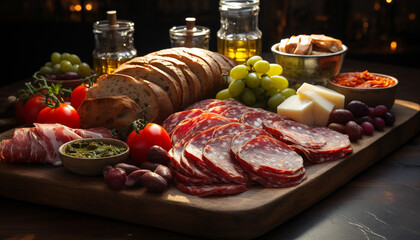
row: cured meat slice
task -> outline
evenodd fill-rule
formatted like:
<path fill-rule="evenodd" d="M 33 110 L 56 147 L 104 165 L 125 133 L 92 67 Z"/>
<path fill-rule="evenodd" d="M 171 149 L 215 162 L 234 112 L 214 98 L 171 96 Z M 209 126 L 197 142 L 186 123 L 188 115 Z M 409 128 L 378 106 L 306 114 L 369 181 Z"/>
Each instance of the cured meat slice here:
<path fill-rule="evenodd" d="M 230 150 L 232 155 L 235 156 L 237 152 L 238 149 L 248 141 L 255 138 L 259 136 L 271 136 L 265 130 L 254 128 L 256 129 L 253 129 L 245 130 L 235 135 L 232 140 Z"/>
<path fill-rule="evenodd" d="M 213 196 L 218 195 L 232 195 L 241 193 L 247 191 L 249 187 L 245 184 L 225 183 L 221 184 L 199 185 L 200 186 L 194 185 L 187 185 L 176 181 L 176 178 L 174 182 L 175 183 L 175 187 L 185 193 L 201 197 Z"/>
<path fill-rule="evenodd" d="M 339 159 L 343 157 L 347 154 L 352 152 L 351 142 L 346 134 L 343 134 L 325 127 L 314 127 L 314 130 L 319 134 L 323 136 L 326 140 L 326 144 L 322 147 L 318 149 L 313 149 L 305 147 L 292 145 L 290 146 L 298 152 L 302 153 L 306 156 L 308 160 L 316 163 L 320 163 L 328 161 L 331 161 Z"/>
<path fill-rule="evenodd" d="M 232 106 L 240 106 L 247 107 L 244 104 L 234 99 L 224 99 L 226 100 L 221 100 L 215 101 L 209 104 L 203 108 L 201 109 L 203 110 L 207 110 L 213 108 L 217 106 L 227 105 Z"/>
<path fill-rule="evenodd" d="M 100 128 L 79 129 L 69 129 L 71 130 L 78 135 L 83 138 L 116 138 L 109 129 L 102 127 L 98 127 Z"/>
<path fill-rule="evenodd" d="M 171 158 L 170 157 L 171 162 L 171 166 L 178 172 L 183 175 L 185 175 L 190 177 L 194 176 L 186 169 L 185 169 L 181 163 L 182 154 L 184 147 L 185 143 L 189 141 L 192 137 L 192 135 L 187 135 L 187 136 L 173 146 L 168 152 Z"/>
<path fill-rule="evenodd" d="M 263 123 L 264 129 L 274 136 L 276 138 L 288 144 L 292 144 L 305 147 L 312 148 L 320 148 L 326 144 L 325 138 L 315 130 L 315 128 L 306 125 L 292 120 L 285 120 L 281 121 L 276 121 L 271 124 L 267 124 L 265 120 Z"/>
<path fill-rule="evenodd" d="M 287 173 L 294 173 L 303 167 L 303 158 L 284 143 L 269 136 L 259 136 L 248 141 L 238 149 L 236 157 L 240 164 L 256 173 L 262 170 L 271 171 L 269 172 L 282 174 Z"/>
<path fill-rule="evenodd" d="M 203 109 L 202 110 L 207 106 L 212 103 L 217 102 L 223 101 L 224 100 L 212 99 L 206 99 L 202 100 L 190 105 L 183 110 L 199 109 Z"/>
<path fill-rule="evenodd" d="M 58 166 L 62 164 L 62 163 L 57 153 L 58 148 L 63 144 L 69 141 L 87 137 L 111 137 L 112 135 L 110 130 L 105 131 L 103 128 L 83 130 L 70 128 L 60 124 L 44 124 L 34 123 L 35 127 L 29 128 L 22 128 L 16 129 L 11 139 L 3 140 L 0 144 L 0 157 L 3 161 L 12 163 L 15 162 L 48 163 Z M 77 133 L 83 134 L 82 136 L 78 134 Z"/>
<path fill-rule="evenodd" d="M 226 118 L 221 116 L 218 118 L 208 119 L 204 119 L 198 122 L 192 127 L 188 133 L 193 133 L 197 134 L 203 131 L 214 127 L 223 125 L 228 124 L 233 122 L 237 122 L 238 121 L 234 119 Z"/>
<path fill-rule="evenodd" d="M 254 128 L 250 126 L 245 124 L 236 122 L 232 122 L 221 126 L 217 128 L 218 129 L 214 132 L 212 137 L 215 138 L 226 135 L 234 136 L 238 133 L 248 129 L 252 129 Z"/>
<path fill-rule="evenodd" d="M 219 106 L 213 107 L 212 108 L 205 110 L 208 112 L 217 113 L 215 114 L 220 114 L 226 110 L 226 109 L 230 107 L 231 106 L 221 105 L 223 106 Z"/>
<path fill-rule="evenodd" d="M 256 182 L 264 186 L 264 187 L 277 188 L 283 188 L 292 187 L 297 185 L 304 181 L 306 178 L 305 174 L 302 174 L 300 177 L 293 180 L 280 180 L 264 177 L 253 172 L 249 170 L 247 172 L 251 179 Z"/>
<path fill-rule="evenodd" d="M 255 110 L 250 110 L 243 113 L 240 118 L 240 122 L 244 123 L 253 127 L 263 129 L 263 121 L 265 121 L 268 123 L 266 124 L 271 123 L 275 121 L 280 121 L 285 120 L 288 118 L 287 117 L 271 112 L 261 109 L 253 109 Z"/>
<path fill-rule="evenodd" d="M 220 115 L 230 118 L 234 118 L 235 119 L 240 120 L 241 117 L 245 112 L 250 111 L 250 108 L 245 106 L 238 106 L 234 105 L 232 106 L 227 106 L 225 111 L 221 112 Z"/>
<path fill-rule="evenodd" d="M 190 109 L 192 110 L 180 111 L 182 112 L 177 112 L 171 115 L 162 123 L 162 127 L 169 133 L 180 123 L 184 120 L 187 119 L 193 118 L 202 114 L 204 111 L 200 109 Z"/>
<path fill-rule="evenodd" d="M 204 163 L 211 169 L 215 172 L 232 182 L 241 183 L 251 183 L 250 179 L 238 163 L 232 157 L 230 153 L 230 147 L 233 136 L 226 135 L 215 138 L 208 141 L 202 152 L 203 158 Z"/>
<path fill-rule="evenodd" d="M 172 142 L 172 144 L 175 144 L 187 135 L 190 130 L 199 122 L 202 120 L 206 119 L 208 119 L 206 120 L 223 118 L 223 117 L 217 114 L 213 113 L 207 113 L 207 112 L 200 115 L 190 119 L 186 119 L 180 123 L 177 127 L 174 128 L 170 134 Z"/>

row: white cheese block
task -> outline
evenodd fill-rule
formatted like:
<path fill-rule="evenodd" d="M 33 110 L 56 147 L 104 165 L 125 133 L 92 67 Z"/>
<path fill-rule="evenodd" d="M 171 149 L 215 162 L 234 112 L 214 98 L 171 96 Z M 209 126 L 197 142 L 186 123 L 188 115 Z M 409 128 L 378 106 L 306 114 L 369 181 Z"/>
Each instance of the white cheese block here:
<path fill-rule="evenodd" d="M 301 91 L 299 97 L 309 100 L 313 102 L 313 111 L 314 125 L 321 126 L 326 126 L 328 123 L 329 118 L 330 114 L 334 107 L 334 103 L 333 103 L 314 91 Z"/>
<path fill-rule="evenodd" d="M 302 92 L 312 91 L 315 92 L 328 100 L 334 104 L 334 109 L 342 109 L 344 108 L 345 96 L 342 94 L 335 91 L 322 86 L 309 84 L 304 82 L 301 86 L 297 91 L 297 95 L 302 95 Z"/>
<path fill-rule="evenodd" d="M 281 103 L 277 108 L 277 112 L 278 114 L 286 116 L 294 120 L 308 125 L 313 125 L 314 123 L 313 112 L 313 102 L 306 99 L 301 98 L 297 95 L 292 95 Z"/>

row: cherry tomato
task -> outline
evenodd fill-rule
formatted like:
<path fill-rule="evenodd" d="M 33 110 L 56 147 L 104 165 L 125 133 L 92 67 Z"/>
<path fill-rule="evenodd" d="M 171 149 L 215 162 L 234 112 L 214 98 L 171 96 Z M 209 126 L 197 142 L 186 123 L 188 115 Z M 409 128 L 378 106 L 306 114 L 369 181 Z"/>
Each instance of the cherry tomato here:
<path fill-rule="evenodd" d="M 23 108 L 25 123 L 30 124 L 34 123 L 35 122 L 40 111 L 44 109 L 47 106 L 43 104 L 45 101 L 45 96 L 35 95 L 32 97 L 25 103 Z"/>
<path fill-rule="evenodd" d="M 41 123 L 57 123 L 62 124 L 71 128 L 80 128 L 80 118 L 76 110 L 70 105 L 64 104 L 66 103 L 61 103 L 59 107 L 55 108 L 48 107 L 44 108 L 41 112 L 39 112 L 36 122 Z"/>
<path fill-rule="evenodd" d="M 130 148 L 130 156 L 132 160 L 139 163 L 147 161 L 147 152 L 153 145 L 157 145 L 168 151 L 171 147 L 171 140 L 168 134 L 164 128 L 157 124 L 153 123 L 149 123 L 141 130 L 140 130 L 138 135 L 135 131 L 131 132 L 126 141 Z"/>
<path fill-rule="evenodd" d="M 16 118 L 18 122 L 19 123 L 23 123 L 25 122 L 24 105 L 22 101 L 17 101 L 16 105 L 15 106 L 15 110 Z"/>
<path fill-rule="evenodd" d="M 77 110 L 81 104 L 86 98 L 87 91 L 89 88 L 83 85 L 79 85 L 79 86 L 75 88 L 72 92 L 71 97 L 71 105 Z"/>

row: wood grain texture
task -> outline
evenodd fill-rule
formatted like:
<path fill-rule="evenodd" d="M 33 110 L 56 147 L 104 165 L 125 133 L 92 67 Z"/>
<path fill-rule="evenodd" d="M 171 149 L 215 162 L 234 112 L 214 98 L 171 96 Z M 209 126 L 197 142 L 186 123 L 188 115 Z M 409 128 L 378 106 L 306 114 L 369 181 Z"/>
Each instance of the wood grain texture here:
<path fill-rule="evenodd" d="M 149 193 L 142 189 L 128 189 L 117 192 L 108 189 L 101 177 L 86 177 L 73 174 L 62 167 L 56 167 L 45 165 L 0 164 L 0 195 L 10 198 L 102 216 L 129 222 L 161 228 L 206 238 L 247 239 L 261 235 L 279 225 L 323 198 L 348 181 L 357 174 L 365 169 L 397 148 L 420 131 L 420 122 L 419 105 L 411 102 L 397 101 L 392 111 L 398 117 L 393 128 L 387 128 L 381 132 L 376 131 L 372 137 L 365 137 L 358 142 L 352 144 L 354 149 L 353 154 L 341 160 L 317 165 L 306 163 L 308 179 L 297 187 L 281 189 L 272 189 L 260 187 L 255 187 L 246 192 L 235 196 L 203 198 L 187 195 L 172 187 L 167 191 L 159 195 Z M 11 131 L 1 134 L 0 138 L 10 137 Z"/>

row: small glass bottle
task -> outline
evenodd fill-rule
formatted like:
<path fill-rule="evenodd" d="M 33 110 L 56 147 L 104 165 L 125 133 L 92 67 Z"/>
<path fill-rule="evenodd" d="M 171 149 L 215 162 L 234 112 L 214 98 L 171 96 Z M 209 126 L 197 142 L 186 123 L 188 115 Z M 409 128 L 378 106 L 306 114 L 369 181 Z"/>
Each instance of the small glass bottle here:
<path fill-rule="evenodd" d="M 243 63 L 250 57 L 257 55 L 261 55 L 261 43 L 262 33 L 258 28 L 259 0 L 220 0 L 219 7 L 221 22 L 221 27 L 217 33 L 217 40 L 218 52 L 232 59 L 238 63 Z"/>
<path fill-rule="evenodd" d="M 98 77 L 99 75 L 112 73 L 119 66 L 123 63 L 133 58 L 138 54 L 134 46 L 134 40 L 133 36 L 134 30 L 134 22 L 123 20 L 117 20 L 116 15 L 116 11 L 107 11 L 108 20 L 97 21 L 93 25 L 93 30 L 95 41 L 95 48 L 93 51 L 93 61 L 94 69 Z"/>
<path fill-rule="evenodd" d="M 185 19 L 186 21 L 186 25 L 176 26 L 172 27 L 169 31 L 170 39 L 172 47 L 194 47 L 206 49 L 209 49 L 210 29 L 206 27 L 200 26 L 195 26 L 196 19 L 192 17 L 189 17 Z"/>

